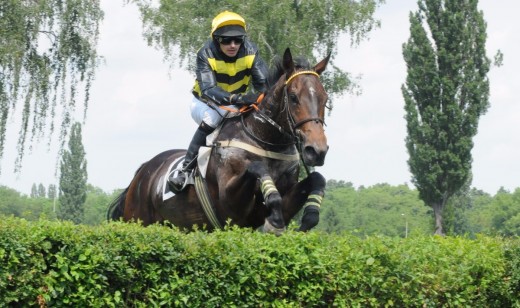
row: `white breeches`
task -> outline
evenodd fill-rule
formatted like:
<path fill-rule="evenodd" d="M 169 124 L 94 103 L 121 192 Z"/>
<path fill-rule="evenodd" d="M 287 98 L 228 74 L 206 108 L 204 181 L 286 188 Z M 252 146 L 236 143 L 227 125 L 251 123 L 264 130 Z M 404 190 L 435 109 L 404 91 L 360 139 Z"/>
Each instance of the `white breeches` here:
<path fill-rule="evenodd" d="M 190 108 L 191 110 L 191 115 L 194 121 L 199 125 L 204 122 L 212 128 L 216 128 L 221 121 L 223 117 L 227 112 L 227 111 L 220 108 L 216 107 L 216 103 L 213 108 L 198 99 L 194 95 L 192 101 Z M 227 106 L 231 108 L 237 109 L 234 105 Z"/>

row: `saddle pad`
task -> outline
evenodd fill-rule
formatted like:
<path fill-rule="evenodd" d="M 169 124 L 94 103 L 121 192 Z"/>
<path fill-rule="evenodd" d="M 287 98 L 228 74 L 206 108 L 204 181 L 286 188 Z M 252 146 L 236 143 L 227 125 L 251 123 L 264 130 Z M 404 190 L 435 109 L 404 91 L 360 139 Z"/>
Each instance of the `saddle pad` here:
<path fill-rule="evenodd" d="M 170 188 L 168 184 L 168 180 L 171 175 L 177 176 L 180 170 L 185 159 L 185 155 L 183 155 L 173 161 L 168 168 L 166 173 L 163 177 L 161 188 L 162 193 L 163 201 L 166 201 L 176 195 Z M 205 178 L 205 176 L 212 148 L 210 147 L 201 147 L 199 151 L 199 155 L 197 157 L 197 165 L 200 173 L 203 178 Z M 195 183 L 193 175 L 196 172 L 191 172 L 188 177 L 187 185 L 193 184 Z"/>
<path fill-rule="evenodd" d="M 183 155 L 173 161 L 168 168 L 166 173 L 163 176 L 162 186 L 161 189 L 163 198 L 163 202 L 171 198 L 175 195 L 175 193 L 171 191 L 168 184 L 168 180 L 171 174 L 172 175 L 178 175 L 179 171 L 182 167 L 182 163 L 184 162 L 185 155 Z"/>

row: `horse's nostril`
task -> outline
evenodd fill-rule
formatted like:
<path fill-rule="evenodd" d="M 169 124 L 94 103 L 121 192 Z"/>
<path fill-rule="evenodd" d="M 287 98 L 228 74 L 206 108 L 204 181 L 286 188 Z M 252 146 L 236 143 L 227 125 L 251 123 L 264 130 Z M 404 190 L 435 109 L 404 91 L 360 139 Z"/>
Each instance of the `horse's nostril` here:
<path fill-rule="evenodd" d="M 324 163 L 325 158 L 328 148 L 328 146 L 326 150 L 322 151 L 317 150 L 315 147 L 310 146 L 306 146 L 304 149 L 303 154 L 303 158 L 306 164 L 310 165 L 311 166 L 322 166 Z"/>
<path fill-rule="evenodd" d="M 311 165 L 315 165 L 319 156 L 315 149 L 312 147 L 311 146 L 307 146 L 304 150 L 304 160 L 307 164 Z"/>
<path fill-rule="evenodd" d="M 313 147 L 309 146 L 306 146 L 304 150 L 304 154 L 310 156 L 317 156 L 317 152 L 316 151 Z"/>

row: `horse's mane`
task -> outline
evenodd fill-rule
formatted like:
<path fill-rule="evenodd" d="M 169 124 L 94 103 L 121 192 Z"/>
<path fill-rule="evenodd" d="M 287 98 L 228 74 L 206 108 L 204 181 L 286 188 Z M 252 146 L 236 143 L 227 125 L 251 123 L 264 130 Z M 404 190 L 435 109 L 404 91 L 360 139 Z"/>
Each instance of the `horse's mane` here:
<path fill-rule="evenodd" d="M 281 76 L 284 74 L 283 61 L 282 57 L 277 56 L 273 60 L 268 79 L 270 86 L 274 86 Z M 298 56 L 293 59 L 296 70 L 301 69 L 311 69 L 311 66 L 309 60 L 302 56 Z"/>

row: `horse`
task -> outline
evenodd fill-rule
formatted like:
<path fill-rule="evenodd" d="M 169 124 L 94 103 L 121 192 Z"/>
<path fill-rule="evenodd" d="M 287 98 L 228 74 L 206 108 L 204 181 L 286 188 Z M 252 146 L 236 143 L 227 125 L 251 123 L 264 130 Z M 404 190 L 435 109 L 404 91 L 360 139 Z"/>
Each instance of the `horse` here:
<path fill-rule="evenodd" d="M 109 205 L 107 216 L 109 220 L 139 221 L 145 226 L 154 223 L 170 223 L 181 229 L 190 230 L 205 228 L 209 232 L 228 224 L 257 229 L 262 227 L 265 232 L 281 234 L 294 216 L 304 208 L 298 231 L 308 231 L 319 223 L 319 209 L 324 195 L 326 179 L 318 172 L 307 172 L 307 176 L 299 182 L 300 163 L 307 167 L 322 166 L 329 147 L 324 128 L 324 116 L 328 96 L 319 78 L 329 62 L 330 54 L 311 68 L 308 61 L 301 58 L 293 58 L 288 47 L 269 74 L 270 86 L 261 102 L 250 107 L 248 112 L 243 112 L 238 116 L 225 118 L 212 145 L 208 160 L 206 174 L 198 177 L 202 193 L 197 191 L 193 185 L 187 185 L 183 191 L 164 201 L 160 187 L 168 176 L 168 166 L 185 154 L 185 150 L 176 149 L 163 152 L 141 165 L 136 172 L 128 187 Z M 195 169 L 200 176 L 200 167 Z"/>

